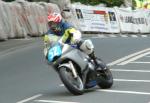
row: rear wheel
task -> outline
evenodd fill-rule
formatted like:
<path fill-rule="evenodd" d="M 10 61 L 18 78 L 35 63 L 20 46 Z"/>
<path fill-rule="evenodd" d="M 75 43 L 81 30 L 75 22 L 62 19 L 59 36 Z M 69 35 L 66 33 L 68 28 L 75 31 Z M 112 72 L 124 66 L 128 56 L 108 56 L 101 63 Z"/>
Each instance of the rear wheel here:
<path fill-rule="evenodd" d="M 106 89 L 111 87 L 113 84 L 113 77 L 111 72 L 110 69 L 106 68 L 108 69 L 97 71 L 98 82 L 99 80 L 98 86 L 102 88 L 102 89 Z"/>
<path fill-rule="evenodd" d="M 62 81 L 66 87 L 71 93 L 75 95 L 79 95 L 83 94 L 83 90 L 84 88 L 83 83 L 79 75 L 77 78 L 74 78 L 71 70 L 67 67 L 60 67 L 59 70 L 59 74 Z"/>

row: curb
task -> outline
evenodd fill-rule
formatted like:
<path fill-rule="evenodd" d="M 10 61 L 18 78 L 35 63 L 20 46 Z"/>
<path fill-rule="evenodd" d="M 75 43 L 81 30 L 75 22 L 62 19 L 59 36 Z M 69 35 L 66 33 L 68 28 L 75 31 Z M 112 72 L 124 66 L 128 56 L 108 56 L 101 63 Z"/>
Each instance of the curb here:
<path fill-rule="evenodd" d="M 83 37 L 97 37 L 101 38 L 110 37 L 136 37 L 134 38 L 139 37 L 150 37 L 150 34 L 83 34 Z"/>

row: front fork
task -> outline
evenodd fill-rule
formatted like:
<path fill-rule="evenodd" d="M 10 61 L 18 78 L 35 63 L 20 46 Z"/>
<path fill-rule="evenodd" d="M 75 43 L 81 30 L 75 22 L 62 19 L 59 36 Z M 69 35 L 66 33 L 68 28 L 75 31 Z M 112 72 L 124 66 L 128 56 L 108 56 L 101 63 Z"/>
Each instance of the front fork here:
<path fill-rule="evenodd" d="M 69 61 L 70 68 L 73 74 L 73 77 L 76 78 L 78 77 L 76 70 L 73 65 L 72 61 Z"/>

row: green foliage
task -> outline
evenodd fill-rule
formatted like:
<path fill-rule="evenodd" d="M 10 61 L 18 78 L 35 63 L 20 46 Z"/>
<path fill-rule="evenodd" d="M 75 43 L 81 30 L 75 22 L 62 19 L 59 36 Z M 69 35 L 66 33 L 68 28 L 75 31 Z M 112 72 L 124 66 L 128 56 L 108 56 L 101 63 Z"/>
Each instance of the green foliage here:
<path fill-rule="evenodd" d="M 9 2 L 16 1 L 14 0 L 4 0 L 2 1 Z"/>
<path fill-rule="evenodd" d="M 125 2 L 122 0 L 100 0 L 107 5 L 109 7 L 119 6 Z"/>
<path fill-rule="evenodd" d="M 135 9 L 136 5 L 136 1 L 134 0 L 132 0 L 132 9 Z"/>
<path fill-rule="evenodd" d="M 49 0 L 28 0 L 26 1 L 33 2 L 49 2 Z M 6 2 L 11 2 L 16 0 L 2 0 Z"/>
<path fill-rule="evenodd" d="M 119 6 L 124 3 L 124 0 L 70 0 L 73 2 L 81 2 L 83 4 L 96 5 L 102 3 L 106 4 L 109 8 L 110 7 Z"/>

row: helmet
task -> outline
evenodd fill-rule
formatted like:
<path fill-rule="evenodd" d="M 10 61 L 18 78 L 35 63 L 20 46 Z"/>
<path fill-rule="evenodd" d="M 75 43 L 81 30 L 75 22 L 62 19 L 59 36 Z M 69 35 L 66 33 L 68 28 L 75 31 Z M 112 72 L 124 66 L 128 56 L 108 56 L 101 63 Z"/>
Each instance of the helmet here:
<path fill-rule="evenodd" d="M 86 40 L 81 44 L 80 49 L 84 51 L 82 52 L 84 52 L 89 55 L 90 54 L 94 51 L 94 46 L 91 40 L 87 39 L 89 40 Z"/>
<path fill-rule="evenodd" d="M 56 32 L 61 30 L 60 25 L 61 20 L 62 22 L 62 16 L 60 14 L 56 13 L 51 13 L 53 14 L 49 14 L 48 17 L 48 25 L 52 30 Z"/>
<path fill-rule="evenodd" d="M 49 14 L 48 17 L 48 22 L 53 22 L 57 23 L 61 22 L 62 18 L 62 16 L 58 13 L 51 13 L 53 14 Z"/>

